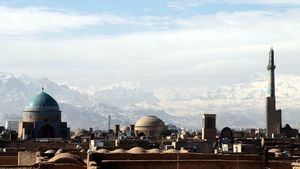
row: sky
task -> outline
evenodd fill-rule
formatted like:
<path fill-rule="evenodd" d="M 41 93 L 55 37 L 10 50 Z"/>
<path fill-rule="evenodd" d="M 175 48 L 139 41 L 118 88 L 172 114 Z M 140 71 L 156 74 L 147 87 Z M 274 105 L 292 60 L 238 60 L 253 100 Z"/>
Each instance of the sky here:
<path fill-rule="evenodd" d="M 276 71 L 280 74 L 291 74 L 300 75 L 299 60 L 300 46 L 300 1 L 296 0 L 156 0 L 148 1 L 126 0 L 18 0 L 0 0 L 0 72 L 8 72 L 17 75 L 25 74 L 35 77 L 45 77 L 58 82 L 81 87 L 112 84 L 116 82 L 129 81 L 139 82 L 148 87 L 169 86 L 178 87 L 213 86 L 228 84 L 244 80 L 254 73 L 267 73 L 266 67 L 270 46 L 274 48 L 277 67 Z"/>

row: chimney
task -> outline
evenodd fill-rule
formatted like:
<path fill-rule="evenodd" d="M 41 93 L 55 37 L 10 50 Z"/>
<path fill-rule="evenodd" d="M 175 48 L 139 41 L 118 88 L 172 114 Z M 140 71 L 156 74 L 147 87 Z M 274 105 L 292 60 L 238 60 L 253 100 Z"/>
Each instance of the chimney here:
<path fill-rule="evenodd" d="M 120 126 L 121 125 L 117 124 L 115 126 L 115 137 L 119 137 L 118 136 L 120 130 Z"/>
<path fill-rule="evenodd" d="M 131 125 L 130 126 L 131 136 L 135 137 L 133 136 L 135 136 L 134 128 L 135 130 L 135 125 L 133 124 Z"/>
<path fill-rule="evenodd" d="M 111 125 L 111 116 L 109 114 L 108 119 L 108 132 L 109 132 L 111 128 L 110 129 Z"/>

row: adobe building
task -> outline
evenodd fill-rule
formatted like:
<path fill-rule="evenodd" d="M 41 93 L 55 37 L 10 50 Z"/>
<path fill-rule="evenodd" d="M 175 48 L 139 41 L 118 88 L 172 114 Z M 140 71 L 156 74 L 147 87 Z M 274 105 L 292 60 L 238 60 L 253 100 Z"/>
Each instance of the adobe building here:
<path fill-rule="evenodd" d="M 108 169 L 148 169 L 152 168 L 159 169 L 173 169 L 177 168 L 184 169 L 232 169 L 236 168 L 245 169 L 262 169 L 268 167 L 274 169 L 291 169 L 291 161 L 287 160 L 270 160 L 266 165 L 265 159 L 262 155 L 254 154 L 239 154 L 237 157 L 237 154 L 218 154 L 196 153 L 189 153 L 185 150 L 180 150 L 180 151 L 173 149 L 166 150 L 152 149 L 146 150 L 140 147 L 135 147 L 129 150 L 119 149 L 111 151 L 105 149 L 101 149 L 95 152 L 91 152 L 88 156 L 87 161 L 87 169 L 95 169 L 99 168 Z"/>
<path fill-rule="evenodd" d="M 50 138 L 61 138 L 65 139 L 70 137 L 70 128 L 67 127 L 67 123 L 61 121 L 61 112 L 58 104 L 55 99 L 42 90 L 42 92 L 32 99 L 29 105 L 23 112 L 23 120 L 19 124 L 19 139 L 23 140 L 27 139 Z"/>
<path fill-rule="evenodd" d="M 140 137 L 143 136 L 147 137 L 148 138 L 159 138 L 161 135 L 165 130 L 165 124 L 162 120 L 155 116 L 145 116 L 143 117 L 137 121 L 134 127 L 135 135 Z"/>
<path fill-rule="evenodd" d="M 216 137 L 217 130 L 216 127 L 216 114 L 203 114 L 202 119 L 202 139 L 204 139 L 208 141 L 215 141 Z"/>

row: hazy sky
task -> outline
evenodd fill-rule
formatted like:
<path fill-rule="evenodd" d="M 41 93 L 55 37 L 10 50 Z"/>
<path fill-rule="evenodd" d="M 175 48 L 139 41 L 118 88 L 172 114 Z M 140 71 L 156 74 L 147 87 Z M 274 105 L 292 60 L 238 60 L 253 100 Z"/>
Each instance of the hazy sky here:
<path fill-rule="evenodd" d="M 129 0 L 0 0 L 0 71 L 13 73 L 18 75 L 25 74 L 37 77 L 47 77 L 58 82 L 65 82 L 69 84 L 83 86 L 108 84 L 119 81 L 136 81 L 148 86 L 185 86 L 218 85 L 247 79 L 251 73 L 266 72 L 268 52 L 270 47 L 274 46 L 277 68 L 276 72 L 300 75 L 300 8 L 300 0 L 155 0 L 149 1 Z"/>

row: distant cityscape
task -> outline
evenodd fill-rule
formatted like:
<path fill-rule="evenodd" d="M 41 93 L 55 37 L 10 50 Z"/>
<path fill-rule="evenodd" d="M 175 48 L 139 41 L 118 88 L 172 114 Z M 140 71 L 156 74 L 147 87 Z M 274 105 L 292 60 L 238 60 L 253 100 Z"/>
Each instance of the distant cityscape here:
<path fill-rule="evenodd" d="M 71 130 L 68 123 L 68 119 L 62 120 L 64 113 L 55 99 L 47 93 L 47 88 L 41 87 L 41 92 L 34 97 L 28 105 L 24 107 L 22 120 L 6 120 L 5 125 L 0 127 L 0 141 L 1 145 L 0 160 L 0 168 L 75 168 L 121 168 L 187 168 L 191 169 L 196 168 L 266 168 L 279 169 L 292 168 L 297 169 L 300 165 L 298 161 L 300 157 L 300 147 L 299 130 L 287 124 L 282 124 L 283 112 L 276 105 L 276 94 L 275 53 L 272 47 L 269 52 L 269 59 L 267 68 L 269 75 L 268 93 L 265 103 L 266 127 L 235 129 L 230 126 L 218 129 L 217 114 L 213 113 L 203 113 L 199 120 L 203 127 L 195 130 L 187 130 L 183 127 L 179 127 L 174 124 L 168 123 L 150 112 L 146 112 L 147 115 L 142 115 L 137 121 L 122 125 L 118 124 L 112 115 L 107 112 L 107 126 L 101 126 L 102 130 L 93 127 L 87 122 L 84 128 Z"/>
<path fill-rule="evenodd" d="M 298 65 L 300 61 L 300 0 L 161 0 L 157 1 L 113 0 L 0 0 L 0 169 L 300 169 L 300 69 Z"/>

